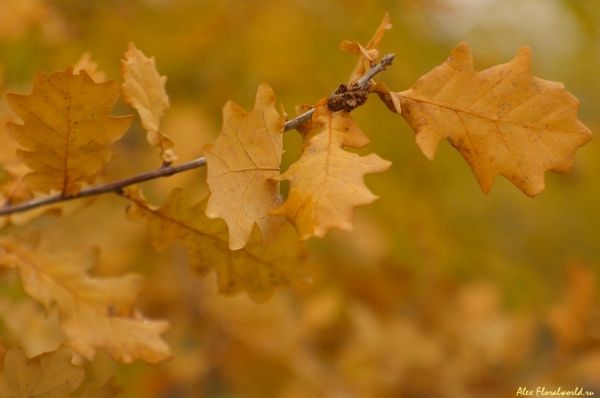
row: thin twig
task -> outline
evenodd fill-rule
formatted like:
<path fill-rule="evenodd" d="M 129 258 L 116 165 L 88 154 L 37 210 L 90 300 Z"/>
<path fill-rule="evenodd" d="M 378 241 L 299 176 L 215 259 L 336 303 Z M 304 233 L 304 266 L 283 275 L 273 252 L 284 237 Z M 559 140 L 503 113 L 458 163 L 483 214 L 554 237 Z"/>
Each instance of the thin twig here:
<path fill-rule="evenodd" d="M 362 77 L 357 81 L 358 84 L 363 86 L 370 82 L 371 79 L 377 74 L 386 69 L 386 67 L 392 65 L 396 54 L 387 54 L 382 58 L 381 62 L 373 67 Z"/>
<path fill-rule="evenodd" d="M 207 165 L 205 157 L 201 157 L 186 163 L 175 166 L 164 166 L 158 169 L 133 176 L 105 184 L 83 189 L 76 196 L 64 196 L 60 194 L 52 195 L 32 200 L 24 203 L 13 205 L 6 205 L 0 208 L 0 216 L 27 211 L 39 207 L 61 202 L 107 193 L 121 193 L 122 189 L 128 186 L 158 178 L 170 176 L 179 173 Z M 394 54 L 388 54 L 382 58 L 381 62 L 369 70 L 357 83 L 363 86 L 368 85 L 373 76 L 382 71 L 393 62 Z M 283 132 L 294 129 L 304 122 L 310 119 L 314 112 L 314 108 L 285 123 Z"/>
<path fill-rule="evenodd" d="M 16 205 L 0 207 L 0 216 L 14 213 L 23 212 L 37 207 L 49 205 L 54 203 L 67 201 L 111 192 L 118 193 L 124 188 L 131 185 L 159 178 L 168 176 L 200 167 L 206 165 L 206 160 L 203 156 L 189 162 L 176 166 L 162 167 L 158 169 L 133 176 L 105 184 L 83 189 L 76 196 L 62 196 L 61 194 L 53 195 L 33 200 Z"/>
<path fill-rule="evenodd" d="M 395 54 L 387 54 L 382 58 L 381 62 L 373 67 L 361 78 L 357 81 L 358 85 L 363 86 L 370 85 L 370 80 L 377 74 L 381 72 L 386 69 L 386 67 L 391 65 L 395 57 Z M 284 132 L 297 128 L 301 124 L 311 118 L 314 112 L 314 109 L 310 109 L 310 110 L 285 123 Z"/>

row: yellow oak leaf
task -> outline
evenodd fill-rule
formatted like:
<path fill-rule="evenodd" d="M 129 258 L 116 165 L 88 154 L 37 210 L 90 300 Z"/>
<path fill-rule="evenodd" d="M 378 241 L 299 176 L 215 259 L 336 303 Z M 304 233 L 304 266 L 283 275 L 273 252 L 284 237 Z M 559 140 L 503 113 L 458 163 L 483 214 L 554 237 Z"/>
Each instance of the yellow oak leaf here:
<path fill-rule="evenodd" d="M 373 37 L 364 47 L 356 41 L 352 42 L 345 40 L 340 44 L 340 49 L 360 55 L 360 58 L 357 65 L 352 73 L 349 82 L 357 82 L 371 67 L 371 63 L 378 59 L 379 53 L 377 49 L 386 31 L 392 28 L 392 26 L 389 22 L 390 18 L 388 13 L 386 13 L 383 18 Z"/>
<path fill-rule="evenodd" d="M 134 308 L 134 302 L 143 287 L 143 277 L 133 274 L 110 278 L 94 278 L 89 276 L 87 272 L 96 263 L 97 251 L 87 250 L 77 250 L 66 253 L 51 253 L 47 251 L 37 250 L 6 240 L 0 240 L 0 265 L 15 268 L 19 271 L 25 292 L 49 310 L 53 305 L 57 307 L 61 329 L 75 352 L 91 360 L 99 348 L 105 348 L 117 361 L 127 364 L 139 359 L 151 364 L 156 364 L 171 359 L 169 349 L 159 335 L 170 326 L 164 321 L 151 321 L 143 318 Z"/>
<path fill-rule="evenodd" d="M 228 102 L 223 109 L 223 128 L 217 140 L 204 146 L 203 152 L 207 162 L 207 183 L 211 192 L 206 209 L 206 215 L 211 218 L 223 218 L 228 225 L 230 237 L 229 246 L 232 250 L 240 249 L 247 243 L 256 222 L 261 232 L 264 247 L 274 240 L 277 235 L 282 221 L 282 217 L 268 215 L 270 211 L 280 206 L 284 202 L 280 192 L 279 182 L 270 179 L 279 175 L 282 153 L 284 120 L 275 109 L 275 95 L 270 87 L 263 83 L 258 88 L 254 110 L 248 113 L 232 102 Z"/>
<path fill-rule="evenodd" d="M 478 73 L 473 69 L 472 54 L 468 45 L 463 43 L 454 49 L 446 62 L 422 77 L 408 90 L 400 93 L 403 117 L 416 132 L 416 141 L 423 153 L 432 161 L 441 139 L 446 139 L 459 151 L 469 164 L 485 194 L 489 192 L 496 175 L 503 175 L 526 194 L 532 197 L 544 190 L 544 175 L 545 171 L 566 172 L 572 167 L 575 151 L 591 139 L 592 133 L 577 118 L 579 101 L 564 89 L 563 84 L 540 79 L 530 74 L 531 50 L 527 47 L 522 47 L 512 61 Z"/>
<path fill-rule="evenodd" d="M 344 230 L 352 230 L 354 207 L 371 203 L 378 198 L 370 192 L 364 183 L 363 178 L 366 173 L 380 173 L 388 169 L 392 163 L 373 154 L 363 157 L 343 150 L 342 147 L 362 148 L 368 145 L 369 141 L 352 119 L 349 113 L 345 111 L 332 112 L 320 101 L 315 108 L 312 120 L 311 134 L 306 135 L 302 157 L 277 179 L 290 181 L 290 191 L 286 202 L 272 213 L 282 214 L 295 226 L 302 241 L 314 236 L 322 238 L 330 228 L 334 227 Z M 322 132 L 314 134 L 314 126 L 321 126 Z"/>
<path fill-rule="evenodd" d="M 161 117 L 170 104 L 165 89 L 166 76 L 160 76 L 156 69 L 154 57 L 148 58 L 130 42 L 128 50 L 125 54 L 125 60 L 121 60 L 121 72 L 125 81 L 121 88 L 122 95 L 125 102 L 137 110 L 140 116 L 142 126 L 147 132 L 147 140 L 152 146 L 160 148 L 160 157 L 165 162 L 170 163 L 178 159 L 172 149 L 174 145 L 167 135 L 159 131 Z"/>
<path fill-rule="evenodd" d="M 266 248 L 262 247 L 260 235 L 255 227 L 246 246 L 239 250 L 231 251 L 228 246 L 227 226 L 222 220 L 209 218 L 205 215 L 206 199 L 190 207 L 183 206 L 183 191 L 179 188 L 172 190 L 162 206 L 156 208 L 149 206 L 136 189 L 127 187 L 124 194 L 134 203 L 127 211 L 127 217 L 133 221 L 145 219 L 152 244 L 159 251 L 165 250 L 178 240 L 182 242 L 189 252 L 192 272 L 201 278 L 213 270 L 217 273 L 219 292 L 226 295 L 234 295 L 246 290 L 250 298 L 257 302 L 265 301 L 272 295 L 275 289 L 300 285 L 306 281 L 306 266 L 307 250 L 298 240 L 294 230 L 289 226 L 284 225 L 275 241 Z"/>
<path fill-rule="evenodd" d="M 83 69 L 78 75 L 73 75 L 73 67 L 68 67 L 65 71 L 57 72 L 49 75 L 39 72 L 35 75 L 32 95 L 7 94 L 7 101 L 15 113 L 24 121 L 23 125 L 11 123 L 7 124 L 7 131 L 24 149 L 16 152 L 21 159 L 33 172 L 25 176 L 24 180 L 32 189 L 44 193 L 57 189 L 65 196 L 76 195 L 80 191 L 82 183 L 92 183 L 112 156 L 110 145 L 121 137 L 127 131 L 133 116 L 113 117 L 108 115 L 119 95 L 119 83 L 115 80 L 95 84 Z"/>
<path fill-rule="evenodd" d="M 4 361 L 4 371 L 0 373 L 0 397 L 7 398 L 62 398 L 70 396 L 70 393 L 78 388 L 84 378 L 84 369 L 71 364 L 73 354 L 68 346 L 62 345 L 52 352 L 48 352 L 29 359 L 22 348 L 14 347 L 7 351 Z"/>

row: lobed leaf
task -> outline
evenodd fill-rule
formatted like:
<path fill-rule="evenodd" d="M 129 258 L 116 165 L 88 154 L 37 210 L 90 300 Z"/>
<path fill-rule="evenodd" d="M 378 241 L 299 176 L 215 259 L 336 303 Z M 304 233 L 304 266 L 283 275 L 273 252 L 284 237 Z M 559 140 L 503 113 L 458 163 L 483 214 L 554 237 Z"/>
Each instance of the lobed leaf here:
<path fill-rule="evenodd" d="M 138 111 L 141 119 L 141 125 L 147 132 L 147 140 L 152 146 L 160 148 L 160 157 L 165 162 L 171 163 L 177 159 L 172 149 L 174 145 L 167 135 L 161 132 L 159 128 L 162 115 L 169 106 L 169 100 L 165 90 L 166 77 L 158 74 L 155 64 L 154 57 L 148 58 L 130 42 L 124 60 L 121 60 L 121 72 L 125 81 L 121 87 L 121 91 L 124 101 Z"/>
<path fill-rule="evenodd" d="M 263 83 L 258 88 L 254 110 L 248 113 L 232 102 L 228 102 L 223 109 L 223 128 L 217 140 L 204 146 L 203 150 L 207 163 L 207 183 L 211 193 L 206 208 L 206 215 L 211 218 L 223 218 L 227 224 L 230 236 L 229 249 L 236 250 L 244 247 L 252 232 L 254 224 L 257 223 L 265 246 L 274 240 L 281 226 L 282 217 L 268 215 L 270 211 L 281 205 L 283 201 L 280 191 L 279 182 L 270 179 L 279 175 L 282 153 L 284 120 L 275 109 L 275 95 L 270 87 Z"/>
<path fill-rule="evenodd" d="M 344 151 L 342 147 L 360 148 L 365 147 L 370 142 L 346 111 L 332 112 L 322 103 L 318 103 L 313 114 L 312 123 L 306 132 L 302 158 L 276 179 L 290 181 L 290 191 L 286 202 L 271 214 L 283 214 L 296 228 L 302 240 L 306 240 L 313 236 L 324 237 L 328 230 L 333 227 L 348 230 L 352 229 L 354 207 L 371 203 L 378 198 L 370 192 L 364 183 L 363 178 L 366 173 L 380 173 L 388 169 L 392 163 L 372 154 L 364 157 Z M 316 126 L 321 128 L 322 132 L 316 133 Z"/>
<path fill-rule="evenodd" d="M 112 117 L 108 115 L 119 95 L 118 83 L 115 79 L 102 83 L 94 83 L 83 69 L 79 74 L 73 75 L 73 67 L 68 67 L 65 71 L 57 72 L 50 75 L 39 72 L 35 76 L 32 95 L 7 94 L 7 101 L 15 113 L 24 121 L 23 125 L 8 123 L 7 130 L 11 137 L 26 149 L 17 151 L 18 156 L 33 172 L 25 176 L 24 180 L 32 189 L 46 194 L 56 189 L 66 196 L 75 195 L 80 191 L 82 183 L 92 183 L 111 158 L 110 145 L 123 136 L 130 124 L 133 117 Z"/>
<path fill-rule="evenodd" d="M 526 194 L 533 197 L 544 189 L 544 175 L 545 171 L 566 172 L 572 167 L 575 151 L 591 139 L 593 133 L 577 119 L 578 100 L 563 89 L 563 84 L 540 79 L 530 74 L 531 50 L 527 47 L 522 47 L 512 61 L 478 73 L 473 69 L 472 54 L 468 45 L 463 43 L 454 49 L 446 62 L 421 78 L 408 90 L 400 93 L 403 111 L 402 115 L 415 131 L 417 144 L 426 156 L 432 161 L 441 139 L 446 139 L 459 151 L 469 164 L 485 194 L 489 192 L 496 175 L 503 175 Z"/>
<path fill-rule="evenodd" d="M 77 251 L 72 253 L 54 254 L 37 251 L 8 241 L 0 241 L 0 266 L 14 267 L 19 271 L 25 292 L 43 305 L 49 310 L 53 305 L 57 306 L 61 329 L 75 352 L 91 360 L 99 348 L 105 348 L 118 362 L 129 364 L 138 358 L 153 365 L 170 359 L 171 355 L 168 348 L 160 336 L 169 326 L 166 321 L 150 321 L 144 318 L 135 310 L 133 305 L 143 286 L 143 278 L 138 275 L 131 274 L 114 278 L 92 278 L 87 273 L 96 261 L 96 251 Z"/>
<path fill-rule="evenodd" d="M 230 250 L 228 244 L 227 226 L 223 221 L 209 218 L 205 215 L 206 200 L 190 207 L 185 207 L 183 203 L 183 191 L 179 188 L 172 190 L 162 206 L 155 208 L 149 206 L 136 189 L 128 188 L 124 194 L 134 203 L 127 211 L 127 215 L 132 221 L 145 219 L 152 244 L 159 251 L 165 250 L 178 240 L 182 242 L 188 250 L 192 271 L 201 278 L 212 270 L 216 271 L 220 294 L 233 295 L 246 291 L 251 299 L 257 302 L 265 301 L 271 296 L 276 288 L 290 287 L 306 281 L 306 264 L 307 252 L 304 245 L 300 244 L 292 228 L 283 227 L 277 239 L 269 246 L 263 249 L 258 229 L 254 229 L 245 247 L 234 251 Z"/>

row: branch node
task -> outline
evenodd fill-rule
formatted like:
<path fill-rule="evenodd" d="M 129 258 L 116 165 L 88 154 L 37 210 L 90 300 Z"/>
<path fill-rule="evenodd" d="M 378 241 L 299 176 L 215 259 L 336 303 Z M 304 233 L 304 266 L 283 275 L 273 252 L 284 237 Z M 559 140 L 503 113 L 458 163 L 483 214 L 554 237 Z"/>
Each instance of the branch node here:
<path fill-rule="evenodd" d="M 369 94 L 368 90 L 371 84 L 369 83 L 362 85 L 356 83 L 342 84 L 334 91 L 329 96 L 327 104 L 328 108 L 333 112 L 342 110 L 349 112 L 365 103 Z"/>

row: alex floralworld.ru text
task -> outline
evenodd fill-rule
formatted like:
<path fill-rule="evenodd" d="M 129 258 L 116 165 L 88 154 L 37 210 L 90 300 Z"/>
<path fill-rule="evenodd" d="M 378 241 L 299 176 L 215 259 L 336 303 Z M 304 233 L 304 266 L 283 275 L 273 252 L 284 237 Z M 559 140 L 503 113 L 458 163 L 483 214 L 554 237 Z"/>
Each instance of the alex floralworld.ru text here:
<path fill-rule="evenodd" d="M 529 390 L 524 387 L 519 387 L 517 391 L 516 396 L 591 396 L 596 395 L 591 391 L 584 391 L 582 387 L 577 387 L 572 390 L 563 390 L 559 387 L 558 389 L 554 390 L 548 390 L 544 387 L 539 387 L 535 390 Z"/>

